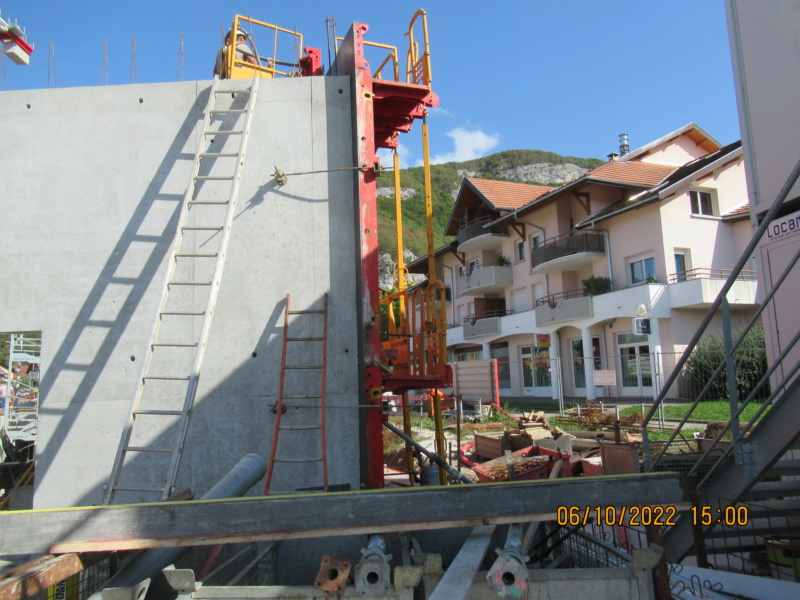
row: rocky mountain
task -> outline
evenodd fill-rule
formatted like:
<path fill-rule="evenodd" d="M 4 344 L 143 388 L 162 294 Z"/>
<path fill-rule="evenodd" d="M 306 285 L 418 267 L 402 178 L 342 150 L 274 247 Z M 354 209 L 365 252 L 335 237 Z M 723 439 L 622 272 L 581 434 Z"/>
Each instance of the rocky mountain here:
<path fill-rule="evenodd" d="M 510 150 L 467 161 L 431 165 L 434 241 L 436 248 L 450 241 L 444 234 L 455 200 L 465 177 L 524 182 L 533 184 L 557 186 L 578 178 L 591 169 L 603 164 L 602 160 L 562 156 L 554 153 L 535 150 Z M 423 167 L 414 167 L 401 170 L 401 197 L 403 201 L 403 215 L 404 247 L 418 257 L 427 252 Z M 378 179 L 378 212 L 380 253 L 389 255 L 393 266 L 385 266 L 390 273 L 395 267 L 396 247 L 394 192 L 393 174 L 387 171 Z"/>

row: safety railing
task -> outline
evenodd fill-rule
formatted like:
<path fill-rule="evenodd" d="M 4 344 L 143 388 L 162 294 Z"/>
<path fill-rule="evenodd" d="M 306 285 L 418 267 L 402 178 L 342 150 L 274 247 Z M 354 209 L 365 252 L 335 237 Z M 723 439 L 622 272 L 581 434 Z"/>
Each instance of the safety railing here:
<path fill-rule="evenodd" d="M 556 305 L 559 301 L 569 299 L 584 297 L 585 295 L 582 289 L 580 290 L 570 290 L 544 296 L 536 299 L 535 302 L 535 307 L 543 306 L 547 305 L 552 307 Z"/>
<path fill-rule="evenodd" d="M 431 87 L 431 72 L 429 43 L 426 12 L 420 8 L 414 15 L 410 21 L 408 34 L 409 40 L 409 50 L 407 55 L 406 74 L 406 83 L 410 83 L 427 87 Z M 423 51 L 420 55 L 419 47 L 419 43 L 415 41 L 414 36 L 415 23 L 419 17 L 423 35 Z"/>
<path fill-rule="evenodd" d="M 378 80 L 382 80 L 386 79 L 383 74 L 383 70 L 389 65 L 391 65 L 391 72 L 387 79 L 397 82 L 400 82 L 399 63 L 399 56 L 397 48 L 393 46 L 364 40 L 364 45 L 368 48 L 375 48 L 381 50 L 388 50 L 388 53 L 376 69 L 372 72 L 372 77 Z M 345 37 L 336 36 L 336 51 L 338 54 L 339 45 L 344 41 Z"/>
<path fill-rule="evenodd" d="M 730 275 L 732 271 L 731 269 L 698 268 L 679 272 L 670 275 L 667 282 L 671 284 L 698 279 L 727 279 Z M 749 281 L 755 281 L 757 278 L 755 271 L 747 270 L 742 270 L 738 276 L 738 280 Z"/>
<path fill-rule="evenodd" d="M 384 348 L 397 352 L 392 367 L 393 374 L 425 377 L 441 376 L 445 373 L 446 359 L 446 289 L 441 281 L 435 280 L 428 283 L 426 288 L 417 287 L 411 290 L 403 290 L 387 296 L 379 302 L 386 306 L 388 320 L 387 341 L 383 343 Z"/>
<path fill-rule="evenodd" d="M 293 77 L 301 75 L 302 66 L 300 61 L 303 48 L 303 36 L 298 32 L 283 28 L 245 16 L 236 14 L 234 18 L 232 30 L 233 34 L 241 29 L 247 33 L 247 40 L 251 43 L 254 63 L 249 62 L 243 57 L 237 58 L 237 45 L 234 40 L 229 40 L 225 46 L 225 61 L 227 78 L 234 79 L 251 79 L 255 76 L 263 78 L 273 78 L 277 76 Z M 269 51 L 264 54 L 260 54 L 257 43 L 257 37 L 267 41 L 270 47 Z M 287 37 L 292 50 L 288 53 L 284 48 Z M 281 53 L 279 59 L 279 44 Z M 271 34 L 272 40 L 267 39 Z"/>
<path fill-rule="evenodd" d="M 603 233 L 591 230 L 586 230 L 578 232 L 573 232 L 548 239 L 541 245 L 531 250 L 531 267 L 565 256 L 584 252 L 605 253 L 605 242 Z"/>
<path fill-rule="evenodd" d="M 750 386 L 744 399 L 740 401 L 737 380 L 737 358 L 744 349 L 751 333 L 757 331 L 764 313 L 770 314 L 776 294 L 789 276 L 800 258 L 800 250 L 786 263 L 786 267 L 774 281 L 772 289 L 764 297 L 748 324 L 734 335 L 731 329 L 730 309 L 726 296 L 743 270 L 800 175 L 799 161 L 721 288 L 714 302 L 672 371 L 643 421 L 644 470 L 657 470 L 668 455 L 681 429 L 692 417 L 694 411 L 702 401 L 714 399 L 714 390 L 719 388 L 722 377 L 730 406 L 731 418 L 708 445 L 687 475 L 698 478 L 698 490 L 702 488 L 733 455 L 741 456 L 743 443 L 758 421 L 783 394 L 794 380 L 800 368 L 795 347 L 800 337 L 799 331 L 784 344 L 782 351 L 772 358 L 772 363 L 764 368 L 759 378 Z M 658 412 L 665 399 L 674 394 L 674 389 L 694 353 L 699 352 L 700 340 L 707 334 L 709 326 L 720 310 L 722 314 L 724 355 L 706 379 L 704 387 L 692 400 L 691 406 L 661 450 L 650 454 L 649 447 L 648 425 Z M 723 437 L 731 442 L 723 451 L 719 451 Z M 747 409 L 749 417 L 746 422 L 740 423 L 743 414 Z M 715 460 L 711 459 L 713 452 L 719 457 Z M 702 465 L 703 473 L 698 472 Z"/>

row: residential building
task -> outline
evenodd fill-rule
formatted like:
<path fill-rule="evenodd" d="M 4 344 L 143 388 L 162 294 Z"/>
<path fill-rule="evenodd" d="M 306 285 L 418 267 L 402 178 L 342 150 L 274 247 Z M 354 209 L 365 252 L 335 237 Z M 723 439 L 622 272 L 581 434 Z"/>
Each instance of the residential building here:
<path fill-rule="evenodd" d="M 453 290 L 447 341 L 452 361 L 498 358 L 501 394 L 513 396 L 600 398 L 604 397 L 652 398 L 658 393 L 663 378 L 694 333 L 752 235 L 740 141 L 724 146 L 693 122 L 642 147 L 617 157 L 560 188 L 464 178 L 446 233 L 457 239 L 436 253 L 437 277 Z M 735 323 L 745 324 L 757 307 L 755 264 L 753 260 L 727 296 Z M 427 267 L 422 259 L 409 266 L 412 273 Z"/>

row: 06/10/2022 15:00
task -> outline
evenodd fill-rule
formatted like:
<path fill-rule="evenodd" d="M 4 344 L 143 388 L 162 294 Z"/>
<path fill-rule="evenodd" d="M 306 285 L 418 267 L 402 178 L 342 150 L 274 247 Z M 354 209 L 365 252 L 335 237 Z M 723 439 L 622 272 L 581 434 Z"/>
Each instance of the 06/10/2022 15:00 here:
<path fill-rule="evenodd" d="M 556 520 L 558 525 L 583 526 L 591 522 L 601 525 L 656 526 L 675 526 L 679 511 L 673 506 L 632 506 L 612 507 L 590 506 L 562 506 L 557 509 Z M 715 509 L 709 506 L 694 506 L 688 511 L 693 525 L 709 526 L 713 524 L 720 524 L 728 526 L 746 526 L 749 522 L 749 508 L 745 506 L 731 506 Z"/>

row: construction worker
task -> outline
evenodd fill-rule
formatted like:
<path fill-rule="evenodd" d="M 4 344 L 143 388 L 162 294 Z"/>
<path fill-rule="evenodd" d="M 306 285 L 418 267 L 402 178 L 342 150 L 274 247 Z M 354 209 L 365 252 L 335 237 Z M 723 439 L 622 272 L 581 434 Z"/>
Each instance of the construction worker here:
<path fill-rule="evenodd" d="M 253 51 L 247 44 L 247 34 L 243 29 L 238 28 L 236 34 L 236 53 L 235 60 L 242 61 L 256 66 L 257 62 Z M 214 71 L 215 76 L 219 75 L 221 79 L 225 79 L 229 77 L 227 70 L 227 62 L 226 58 L 231 36 L 232 30 L 225 35 L 225 43 L 218 53 L 215 64 Z"/>

